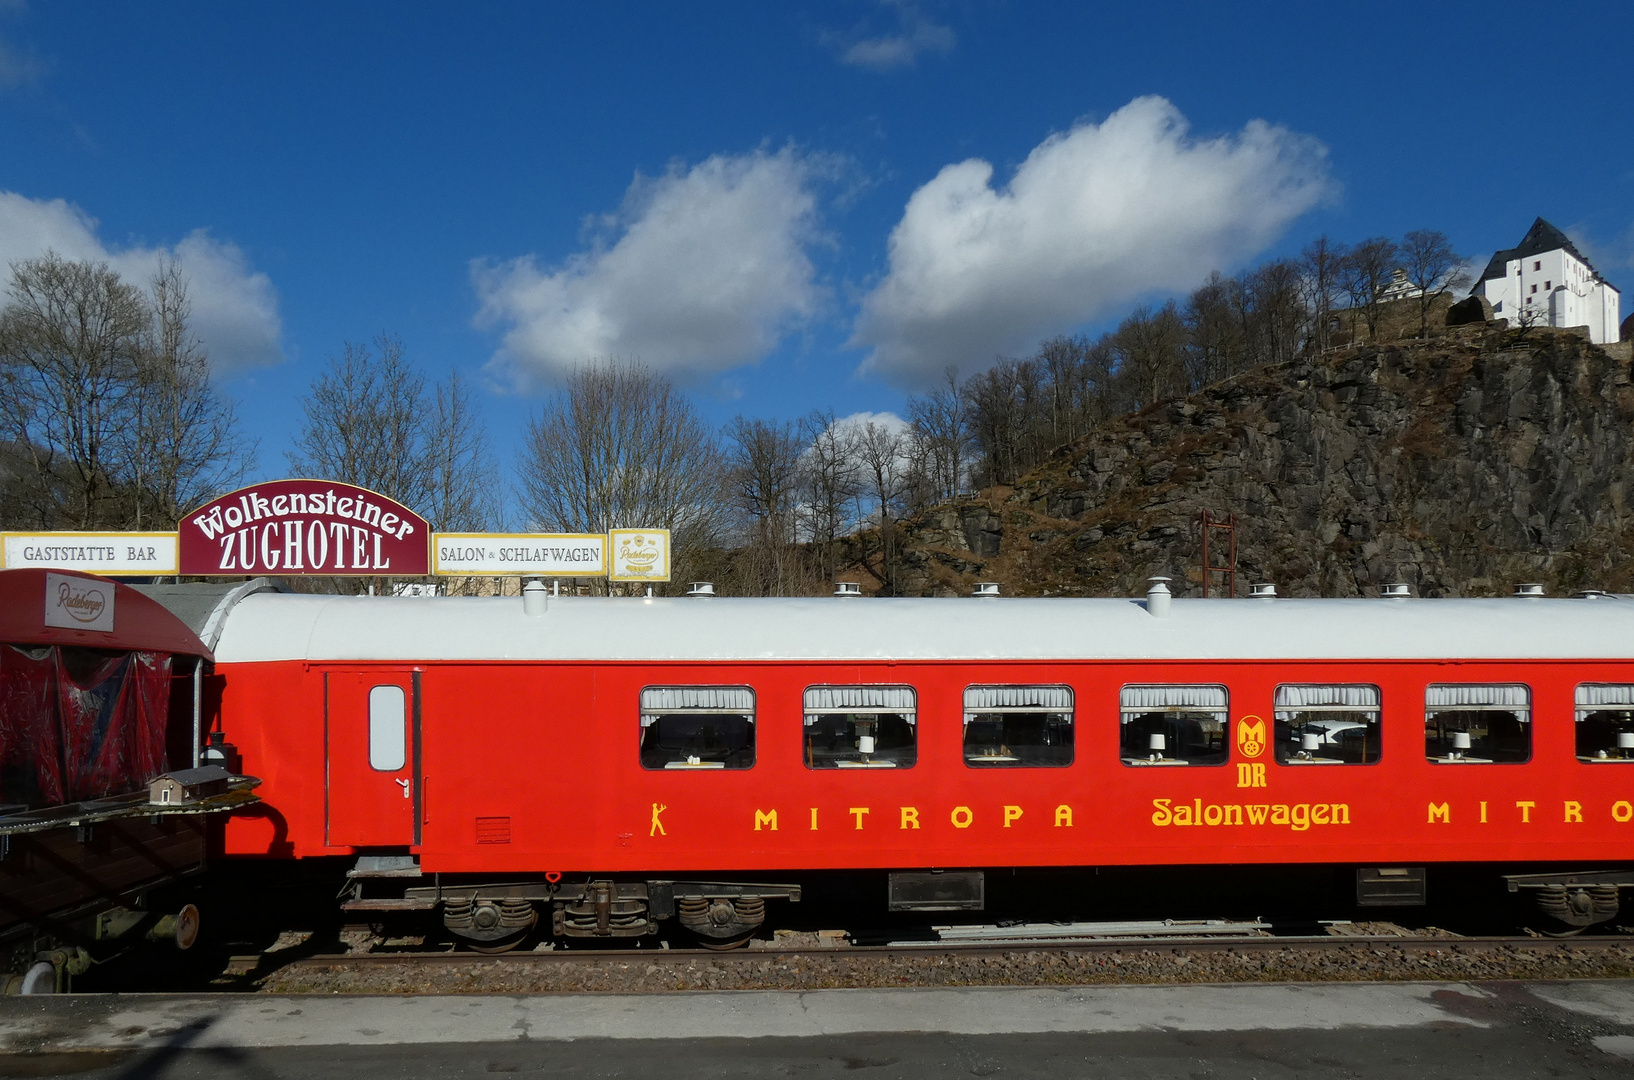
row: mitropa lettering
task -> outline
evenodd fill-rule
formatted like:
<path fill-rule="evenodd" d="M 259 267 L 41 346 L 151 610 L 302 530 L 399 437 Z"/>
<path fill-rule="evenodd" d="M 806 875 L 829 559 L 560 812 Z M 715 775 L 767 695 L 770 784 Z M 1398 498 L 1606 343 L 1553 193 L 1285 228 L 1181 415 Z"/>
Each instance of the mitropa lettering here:
<path fill-rule="evenodd" d="M 415 576 L 427 573 L 428 536 L 423 519 L 387 498 L 354 486 L 310 481 L 281 481 L 232 492 L 188 516 L 181 537 L 182 574 L 309 574 L 358 573 Z"/>
<path fill-rule="evenodd" d="M 1201 798 L 1191 800 L 1153 799 L 1152 824 L 1159 827 L 1176 826 L 1263 826 L 1286 827 L 1294 831 L 1306 831 L 1314 826 L 1351 825 L 1349 804 L 1343 803 L 1253 804 L 1205 804 Z"/>

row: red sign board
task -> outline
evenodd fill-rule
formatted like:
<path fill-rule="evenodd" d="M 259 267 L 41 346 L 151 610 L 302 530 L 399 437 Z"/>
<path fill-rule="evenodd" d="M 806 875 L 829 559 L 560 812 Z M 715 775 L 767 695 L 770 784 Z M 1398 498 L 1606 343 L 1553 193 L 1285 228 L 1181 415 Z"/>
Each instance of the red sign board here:
<path fill-rule="evenodd" d="M 388 497 L 348 484 L 313 480 L 284 480 L 249 486 L 223 496 L 186 515 L 179 527 L 179 574 L 191 576 L 281 575 L 422 576 L 429 574 L 430 533 L 425 519 Z"/>

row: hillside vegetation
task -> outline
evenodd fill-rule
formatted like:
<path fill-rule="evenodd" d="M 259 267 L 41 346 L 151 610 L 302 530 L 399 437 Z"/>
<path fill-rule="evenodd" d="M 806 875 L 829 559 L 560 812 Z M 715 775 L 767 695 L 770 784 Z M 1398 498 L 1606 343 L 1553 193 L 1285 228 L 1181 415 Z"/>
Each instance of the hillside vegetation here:
<path fill-rule="evenodd" d="M 855 539 L 848 571 L 870 590 L 917 596 L 966 593 L 976 580 L 1000 581 L 1012 595 L 1134 595 L 1151 575 L 1170 575 L 1177 595 L 1199 595 L 1202 581 L 1200 518 L 1205 509 L 1239 516 L 1237 595 L 1252 582 L 1273 582 L 1284 596 L 1344 596 L 1375 592 L 1381 583 L 1406 582 L 1426 597 L 1507 593 L 1515 582 L 1541 582 L 1553 593 L 1592 589 L 1634 592 L 1634 520 L 1630 508 L 1630 459 L 1634 444 L 1634 397 L 1625 342 L 1609 352 L 1568 331 L 1511 331 L 1492 324 L 1458 328 L 1436 339 L 1350 347 L 1249 371 L 1185 397 L 1112 420 L 1058 450 L 1015 483 L 935 506 L 897 524 L 893 545 L 865 533 Z"/>

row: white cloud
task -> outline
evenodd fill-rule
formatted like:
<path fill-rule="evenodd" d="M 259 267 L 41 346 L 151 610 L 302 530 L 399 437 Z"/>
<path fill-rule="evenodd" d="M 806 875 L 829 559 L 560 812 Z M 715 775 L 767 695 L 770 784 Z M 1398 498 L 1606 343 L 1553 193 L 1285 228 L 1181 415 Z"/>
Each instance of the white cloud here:
<path fill-rule="evenodd" d="M 910 426 L 908 421 L 894 413 L 888 411 L 878 412 L 862 411 L 838 418 L 834 425 L 839 428 L 849 428 L 859 432 L 864 430 L 870 422 L 888 431 L 900 434 L 906 432 Z"/>
<path fill-rule="evenodd" d="M 10 43 L 4 38 L 0 36 L 0 89 L 23 86 L 34 82 L 44 75 L 47 66 L 37 56 Z"/>
<path fill-rule="evenodd" d="M 172 247 L 109 248 L 97 237 L 97 222 L 66 200 L 34 200 L 13 192 L 0 191 L 0 270 L 19 260 L 38 257 L 51 250 L 68 259 L 106 262 L 128 282 L 145 288 L 163 258 L 176 258 L 187 278 L 192 306 L 192 325 L 219 375 L 280 362 L 284 358 L 280 345 L 281 326 L 276 293 L 266 274 L 251 270 L 243 253 L 235 245 L 212 238 L 205 230 L 195 230 Z"/>
<path fill-rule="evenodd" d="M 841 50 L 840 59 L 842 63 L 878 71 L 913 65 L 922 53 L 947 54 L 956 45 L 956 36 L 949 27 L 934 22 L 924 16 L 913 4 L 899 0 L 884 0 L 895 11 L 898 19 L 898 33 L 855 40 Z M 828 41 L 837 41 L 834 35 L 827 35 Z"/>
<path fill-rule="evenodd" d="M 605 236 L 555 269 L 540 269 L 532 255 L 496 264 L 482 259 L 472 263 L 473 282 L 481 304 L 475 323 L 482 328 L 505 327 L 502 347 L 488 367 L 522 386 L 556 377 L 584 363 L 611 356 L 639 360 L 653 369 L 688 376 L 721 371 L 761 359 L 792 326 L 816 313 L 822 298 L 805 246 L 817 239 L 811 163 L 787 149 L 777 154 L 716 155 L 689 169 L 677 167 L 657 179 L 637 177 Z"/>
<path fill-rule="evenodd" d="M 1037 145 L 1004 188 L 993 188 L 993 166 L 976 158 L 948 166 L 913 194 L 889 241 L 889 271 L 864 299 L 850 344 L 872 349 L 862 368 L 909 385 L 926 385 L 950 364 L 967 373 L 988 366 L 1000 354 L 1032 349 L 1040 339 L 1111 313 L 1147 293 L 1193 287 L 1212 269 L 1229 267 L 1263 250 L 1293 221 L 1331 193 L 1324 147 L 1315 140 L 1255 119 L 1234 135 L 1204 140 L 1192 137 L 1180 112 L 1164 98 L 1143 96 L 1098 123 L 1084 122 Z"/>

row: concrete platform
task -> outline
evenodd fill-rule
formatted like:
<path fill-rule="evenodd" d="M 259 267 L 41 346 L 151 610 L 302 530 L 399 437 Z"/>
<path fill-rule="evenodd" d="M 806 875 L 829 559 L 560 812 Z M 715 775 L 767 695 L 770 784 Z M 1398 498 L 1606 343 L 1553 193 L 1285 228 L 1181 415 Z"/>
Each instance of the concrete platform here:
<path fill-rule="evenodd" d="M 982 1076 L 1304 1076 L 1634 1076 L 1634 983 L 1599 983 L 1355 984 L 834 991 L 623 996 L 423 997 L 76 996 L 0 999 L 0 1076 L 227 1077 L 471 1076 L 513 1072 L 561 1075 L 745 1076 L 842 1073 L 878 1068 L 886 1075 L 918 1078 L 973 1072 Z"/>

